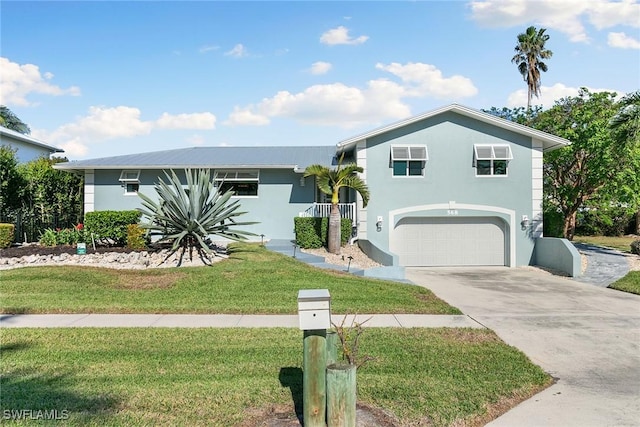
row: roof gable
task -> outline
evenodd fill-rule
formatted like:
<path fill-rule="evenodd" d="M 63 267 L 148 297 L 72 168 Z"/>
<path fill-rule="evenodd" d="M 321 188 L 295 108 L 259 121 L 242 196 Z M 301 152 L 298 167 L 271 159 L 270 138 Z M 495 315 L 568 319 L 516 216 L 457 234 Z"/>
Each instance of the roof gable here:
<path fill-rule="evenodd" d="M 403 127 L 417 122 L 449 112 L 455 113 L 523 135 L 542 141 L 544 151 L 549 151 L 569 145 L 570 141 L 545 132 L 540 131 L 478 110 L 473 109 L 457 104 L 452 104 L 394 123 L 342 141 L 337 144 L 337 150 L 338 154 L 344 152 L 349 151 L 359 142 Z"/>

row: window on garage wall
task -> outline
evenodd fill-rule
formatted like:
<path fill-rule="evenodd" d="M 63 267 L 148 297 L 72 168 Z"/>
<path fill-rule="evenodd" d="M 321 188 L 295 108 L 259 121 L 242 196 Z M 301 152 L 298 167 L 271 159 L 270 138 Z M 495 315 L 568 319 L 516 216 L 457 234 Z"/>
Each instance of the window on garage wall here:
<path fill-rule="evenodd" d="M 474 145 L 474 166 L 476 169 L 476 176 L 507 176 L 508 172 L 508 167 L 509 161 L 513 159 L 512 153 L 509 145 Z"/>
<path fill-rule="evenodd" d="M 423 145 L 393 145 L 391 148 L 391 165 L 394 177 L 409 176 L 424 176 L 424 170 L 428 156 L 427 147 Z"/>
<path fill-rule="evenodd" d="M 259 170 L 217 170 L 215 176 L 215 184 L 219 189 L 222 194 L 231 189 L 234 193 L 234 196 L 245 197 L 258 196 Z"/>

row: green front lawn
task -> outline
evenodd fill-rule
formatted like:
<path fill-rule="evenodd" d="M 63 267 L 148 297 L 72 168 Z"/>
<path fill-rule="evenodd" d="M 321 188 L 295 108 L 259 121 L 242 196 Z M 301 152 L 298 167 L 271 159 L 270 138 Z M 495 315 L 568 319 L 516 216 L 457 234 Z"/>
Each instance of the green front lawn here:
<path fill-rule="evenodd" d="M 269 251 L 259 245 L 237 244 L 229 259 L 215 263 L 212 267 L 124 270 L 68 266 L 50 267 L 32 267 L 0 271 L 1 313 L 217 313 L 240 314 L 297 314 L 297 294 L 299 289 L 328 288 L 332 298 L 332 311 L 336 313 L 393 313 L 460 314 L 459 310 L 446 304 L 427 289 L 409 284 L 357 277 L 347 273 L 323 270 L 305 264 L 287 256 Z"/>
<path fill-rule="evenodd" d="M 611 288 L 622 291 L 636 294 L 640 295 L 640 271 L 630 271 L 626 276 L 610 285 L 609 288 Z"/>
<path fill-rule="evenodd" d="M 68 425 L 78 426 L 173 425 L 233 426 L 264 409 L 283 405 L 292 412 L 296 403 L 301 409 L 302 377 L 302 332 L 295 329 L 250 329 L 80 328 L 76 329 L 3 329 L 2 334 L 0 376 L 0 411 L 55 411 L 69 416 Z M 368 328 L 361 337 L 361 353 L 377 357 L 358 371 L 358 400 L 391 411 L 406 425 L 453 425 L 483 425 L 498 414 L 550 384 L 553 380 L 515 348 L 507 346 L 492 331 L 465 329 L 410 329 Z M 16 424 L 29 425 L 34 421 L 24 420 Z"/>
<path fill-rule="evenodd" d="M 627 253 L 630 253 L 630 245 L 634 240 L 638 240 L 639 236 L 623 236 L 619 237 L 603 236 L 575 236 L 573 241 L 577 243 L 582 243 L 614 249 Z"/>

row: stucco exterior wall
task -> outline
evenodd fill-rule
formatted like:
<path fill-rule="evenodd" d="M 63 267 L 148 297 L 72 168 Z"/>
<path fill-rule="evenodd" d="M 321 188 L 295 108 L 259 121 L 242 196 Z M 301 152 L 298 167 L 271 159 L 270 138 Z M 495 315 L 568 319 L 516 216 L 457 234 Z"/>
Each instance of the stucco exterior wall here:
<path fill-rule="evenodd" d="M 259 177 L 258 196 L 242 197 L 235 197 L 231 200 L 240 200 L 240 211 L 248 212 L 242 216 L 242 221 L 258 221 L 254 225 L 243 228 L 258 235 L 251 240 L 261 241 L 260 233 L 265 235 L 264 239 L 294 239 L 294 225 L 293 218 L 313 204 L 314 196 L 314 187 L 313 180 L 309 178 L 305 180 L 305 185 L 301 186 L 301 175 L 290 170 L 262 169 Z M 93 185 L 92 192 L 94 201 L 93 210 L 127 210 L 141 207 L 140 198 L 136 195 L 125 195 L 125 190 L 119 181 L 121 170 L 93 170 Z M 139 192 L 151 197 L 156 197 L 154 186 L 159 176 L 165 177 L 161 170 L 141 170 L 139 178 Z M 183 177 L 182 171 L 177 171 L 178 175 Z"/>
<path fill-rule="evenodd" d="M 52 151 L 43 147 L 40 147 L 20 141 L 14 140 L 3 136 L 1 143 L 1 145 L 9 146 L 16 150 L 16 156 L 18 163 L 26 163 L 33 160 L 37 159 L 40 157 L 50 158 L 49 157 Z"/>
<path fill-rule="evenodd" d="M 533 260 L 534 240 L 531 229 L 521 230 L 520 223 L 524 215 L 531 219 L 534 214 L 532 160 L 532 138 L 449 112 L 367 139 L 365 150 L 356 148 L 358 160 L 366 160 L 365 180 L 371 192 L 371 199 L 367 208 L 366 238 L 374 245 L 384 250 L 389 247 L 391 231 L 400 219 L 409 216 L 443 217 L 452 216 L 493 216 L 503 219 L 510 236 L 506 250 L 510 255 L 509 266 L 529 265 Z M 487 176 L 477 177 L 474 165 L 474 144 L 510 144 L 514 159 L 509 162 L 508 176 Z M 394 177 L 390 161 L 390 148 L 391 144 L 406 145 L 427 145 L 428 157 L 423 176 L 413 177 Z M 377 217 L 382 217 L 383 222 L 380 230 L 376 227 Z"/>

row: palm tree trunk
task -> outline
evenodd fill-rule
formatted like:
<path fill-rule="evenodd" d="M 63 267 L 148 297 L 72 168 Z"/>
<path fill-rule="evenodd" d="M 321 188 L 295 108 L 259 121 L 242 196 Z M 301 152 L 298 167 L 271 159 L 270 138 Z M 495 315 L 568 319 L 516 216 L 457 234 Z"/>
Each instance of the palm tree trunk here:
<path fill-rule="evenodd" d="M 341 246 L 341 219 L 340 214 L 339 207 L 337 203 L 332 203 L 331 208 L 329 220 L 328 233 L 328 250 L 330 253 L 339 254 Z"/>

